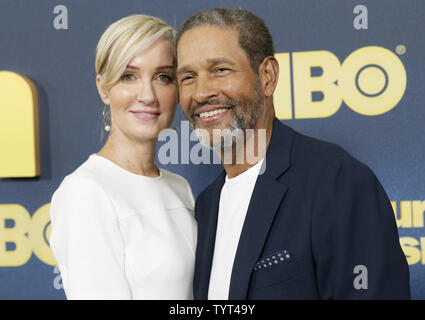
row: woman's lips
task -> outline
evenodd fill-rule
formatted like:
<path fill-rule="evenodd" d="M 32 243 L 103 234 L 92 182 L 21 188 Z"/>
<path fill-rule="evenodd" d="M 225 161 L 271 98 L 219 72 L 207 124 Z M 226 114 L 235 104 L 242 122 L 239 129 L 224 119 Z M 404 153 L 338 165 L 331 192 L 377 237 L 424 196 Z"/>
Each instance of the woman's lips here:
<path fill-rule="evenodd" d="M 155 111 L 129 111 L 138 118 L 144 120 L 149 120 L 156 119 L 160 114 L 159 112 Z"/>

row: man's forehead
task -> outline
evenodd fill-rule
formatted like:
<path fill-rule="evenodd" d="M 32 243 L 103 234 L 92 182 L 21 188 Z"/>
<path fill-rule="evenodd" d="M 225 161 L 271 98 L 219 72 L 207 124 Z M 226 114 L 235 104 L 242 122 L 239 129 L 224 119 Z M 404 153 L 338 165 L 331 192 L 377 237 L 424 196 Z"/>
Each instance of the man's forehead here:
<path fill-rule="evenodd" d="M 178 69 L 194 63 L 198 63 L 213 64 L 217 62 L 225 62 L 230 63 L 235 61 L 239 55 L 243 54 L 239 45 L 237 32 L 231 28 L 225 27 L 207 25 L 203 25 L 189 30 L 184 33 L 178 42 L 177 51 Z"/>
<path fill-rule="evenodd" d="M 181 36 L 180 39 L 181 39 L 187 36 L 192 37 L 197 34 L 202 35 L 220 34 L 221 35 L 224 33 L 237 36 L 238 34 L 238 30 L 230 26 L 220 25 L 206 24 L 201 25 L 195 26 L 190 29 L 186 30 Z"/>
<path fill-rule="evenodd" d="M 181 37 L 177 45 L 177 50 L 180 52 L 185 51 L 185 48 L 192 47 L 207 46 L 216 47 L 222 45 L 238 45 L 238 32 L 232 28 L 226 27 L 217 26 L 209 25 L 201 25 L 193 28 L 185 32 Z"/>

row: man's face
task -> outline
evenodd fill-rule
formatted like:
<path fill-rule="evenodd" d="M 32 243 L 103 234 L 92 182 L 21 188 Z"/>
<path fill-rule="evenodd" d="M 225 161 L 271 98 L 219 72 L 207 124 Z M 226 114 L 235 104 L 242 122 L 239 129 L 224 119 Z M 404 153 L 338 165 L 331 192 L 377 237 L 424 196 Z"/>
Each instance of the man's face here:
<path fill-rule="evenodd" d="M 239 47 L 237 31 L 228 28 L 206 25 L 196 27 L 184 33 L 179 42 L 177 49 L 178 63 L 177 76 L 180 93 L 180 103 L 185 114 L 194 128 L 207 130 L 212 140 L 213 129 L 231 129 L 229 130 L 254 128 L 255 124 L 263 109 L 263 98 L 257 74 L 253 71 L 246 53 Z M 210 144 L 214 147 L 215 142 L 210 139 Z"/>

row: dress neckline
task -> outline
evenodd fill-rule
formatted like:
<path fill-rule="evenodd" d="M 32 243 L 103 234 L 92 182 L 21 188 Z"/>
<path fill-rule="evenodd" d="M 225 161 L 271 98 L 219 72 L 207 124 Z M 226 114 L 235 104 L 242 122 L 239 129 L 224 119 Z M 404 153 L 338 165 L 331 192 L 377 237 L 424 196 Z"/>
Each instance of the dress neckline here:
<path fill-rule="evenodd" d="M 118 165 L 114 162 L 105 157 L 95 153 L 89 156 L 89 159 L 98 159 L 102 160 L 102 161 L 115 169 L 120 172 L 133 177 L 147 181 L 157 181 L 163 178 L 163 169 L 157 166 L 159 171 L 159 176 L 157 177 L 150 177 L 139 174 L 136 174 L 125 169 Z"/>

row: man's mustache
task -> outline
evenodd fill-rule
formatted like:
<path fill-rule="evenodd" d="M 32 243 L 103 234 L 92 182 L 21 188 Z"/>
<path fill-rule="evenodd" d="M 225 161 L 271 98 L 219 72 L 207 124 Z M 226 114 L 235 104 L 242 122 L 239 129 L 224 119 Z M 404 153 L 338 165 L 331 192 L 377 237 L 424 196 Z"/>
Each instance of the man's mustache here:
<path fill-rule="evenodd" d="M 195 115 L 195 112 L 200 108 L 206 105 L 219 105 L 228 106 L 231 108 L 236 106 L 239 104 L 234 100 L 229 98 L 225 99 L 221 99 L 211 98 L 202 103 L 198 102 L 197 102 L 192 106 L 191 107 L 189 113 L 190 118 L 194 119 Z"/>

